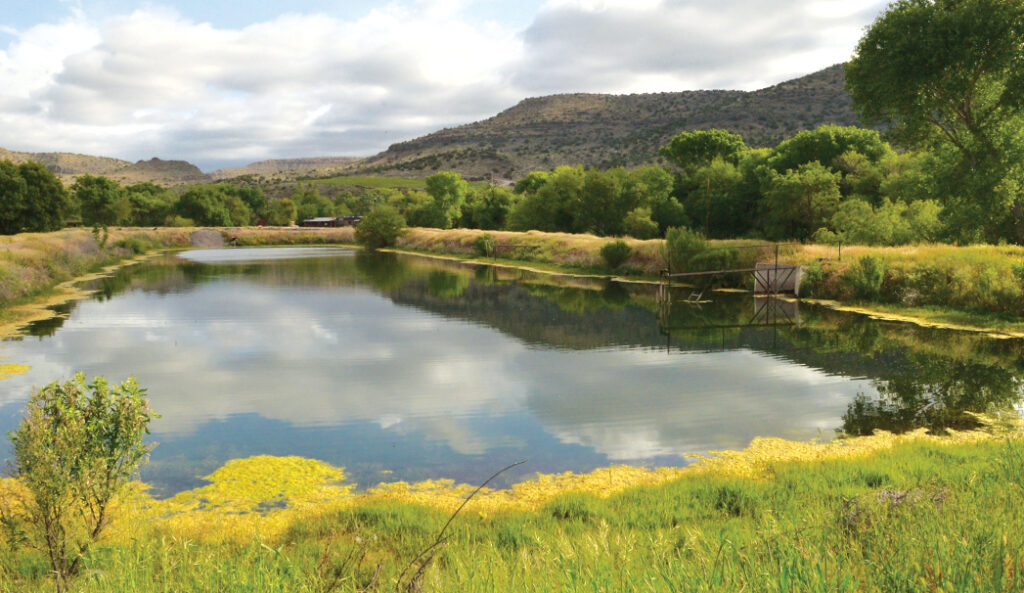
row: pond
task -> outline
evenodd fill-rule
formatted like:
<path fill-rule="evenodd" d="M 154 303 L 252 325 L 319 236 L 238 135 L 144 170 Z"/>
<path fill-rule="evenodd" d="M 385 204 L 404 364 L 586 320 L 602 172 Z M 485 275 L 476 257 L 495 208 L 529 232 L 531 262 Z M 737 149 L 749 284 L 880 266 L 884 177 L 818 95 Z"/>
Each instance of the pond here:
<path fill-rule="evenodd" d="M 162 496 L 203 484 L 201 478 L 230 459 L 262 454 L 310 456 L 345 468 L 349 478 L 363 487 L 385 481 L 448 478 L 477 483 L 512 461 L 529 460 L 501 478 L 500 487 L 544 472 L 583 471 L 615 464 L 654 466 L 687 464 L 689 454 L 745 447 L 755 436 L 829 440 L 840 434 L 867 434 L 877 428 L 901 432 L 923 426 L 936 431 L 973 425 L 972 412 L 1018 414 L 1024 395 L 1024 342 L 879 321 L 794 302 L 758 299 L 748 294 L 713 293 L 707 302 L 688 304 L 682 288 L 669 306 L 654 286 L 550 275 L 419 257 L 313 247 L 201 250 L 157 257 L 97 281 L 93 297 L 60 307 L 58 317 L 32 325 L 23 337 L 0 342 L 3 363 L 31 365 L 28 372 L 0 382 L 0 432 L 13 429 L 33 388 L 80 371 L 118 381 L 134 374 L 162 418 L 153 422 L 151 440 L 159 443 L 142 477 Z M 1 441 L 0 459 L 11 456 L 7 441 Z"/>

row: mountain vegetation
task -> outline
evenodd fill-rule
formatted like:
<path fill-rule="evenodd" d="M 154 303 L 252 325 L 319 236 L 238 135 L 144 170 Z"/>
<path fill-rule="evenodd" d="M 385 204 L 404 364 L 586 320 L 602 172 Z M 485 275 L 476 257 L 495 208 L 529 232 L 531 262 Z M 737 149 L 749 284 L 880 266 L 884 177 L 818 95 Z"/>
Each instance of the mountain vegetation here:
<path fill-rule="evenodd" d="M 829 124 L 848 126 L 860 123 L 845 88 L 843 65 L 836 65 L 816 73 L 754 92 L 715 90 L 623 95 L 567 94 L 527 99 L 489 119 L 437 132 L 389 147 L 386 151 L 354 164 L 352 170 L 378 174 L 423 175 L 442 170 L 454 170 L 469 178 L 514 180 L 533 170 L 580 164 L 594 168 L 631 167 L 662 162 L 657 151 L 679 132 L 720 128 L 740 135 L 752 147 L 771 147 L 801 131 Z"/>

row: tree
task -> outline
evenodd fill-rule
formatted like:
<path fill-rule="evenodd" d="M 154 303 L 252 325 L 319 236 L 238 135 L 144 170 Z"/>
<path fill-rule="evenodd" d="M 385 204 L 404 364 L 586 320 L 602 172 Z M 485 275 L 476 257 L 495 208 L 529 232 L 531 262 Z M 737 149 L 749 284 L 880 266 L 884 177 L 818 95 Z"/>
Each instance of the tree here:
<path fill-rule="evenodd" d="M 63 228 L 66 217 L 71 208 L 68 192 L 58 178 L 41 163 L 30 161 L 16 166 L 9 161 L 0 161 L 0 234 L 15 234 L 23 231 L 40 232 L 54 231 Z"/>
<path fill-rule="evenodd" d="M 433 207 L 435 211 L 433 219 L 439 228 L 451 228 L 461 214 L 461 209 L 467 193 L 468 185 L 458 173 L 442 171 L 426 178 L 426 190 L 433 200 Z"/>
<path fill-rule="evenodd" d="M 172 210 L 176 197 L 171 191 L 149 182 L 144 182 L 126 187 L 127 198 L 130 205 L 131 213 L 125 223 L 138 226 L 157 226 L 163 224 Z"/>
<path fill-rule="evenodd" d="M 71 206 L 69 195 L 63 184 L 53 172 L 40 163 L 29 161 L 18 166 L 18 171 L 25 183 L 25 191 L 20 213 L 25 229 L 30 231 L 43 232 L 58 230 L 64 227 L 65 218 Z"/>
<path fill-rule="evenodd" d="M 573 205 L 575 220 L 571 230 L 575 232 L 593 233 L 602 236 L 621 234 L 622 223 L 628 211 L 627 204 L 623 204 L 622 195 L 623 183 L 626 177 L 626 172 L 620 168 L 604 171 L 592 167 L 585 172 L 583 185 L 577 204 Z"/>
<path fill-rule="evenodd" d="M 118 204 L 124 196 L 124 189 L 115 181 L 102 176 L 95 176 L 86 174 L 78 178 L 73 185 L 72 190 L 79 207 L 83 223 L 87 225 L 113 225 L 118 223 L 119 211 Z"/>
<path fill-rule="evenodd" d="M 268 220 L 269 224 L 277 226 L 285 226 L 296 221 L 297 209 L 295 204 L 289 197 L 274 201 L 270 206 Z"/>
<path fill-rule="evenodd" d="M 624 231 L 628 235 L 637 239 L 650 239 L 658 237 L 660 234 L 658 224 L 651 219 L 651 208 L 641 207 L 629 212 L 623 222 Z"/>
<path fill-rule="evenodd" d="M 405 233 L 406 221 L 397 210 L 387 205 L 378 205 L 369 213 L 365 216 L 355 230 L 355 238 L 358 243 L 371 250 L 395 245 L 397 239 Z"/>
<path fill-rule="evenodd" d="M 156 416 L 149 407 L 143 390 L 130 378 L 120 385 L 111 385 L 101 376 L 86 384 L 85 375 L 80 373 L 65 383 L 54 382 L 33 393 L 26 406 L 25 416 L 16 431 L 10 433 L 15 459 L 14 474 L 25 484 L 28 494 L 23 501 L 0 501 L 5 527 L 47 553 L 59 593 L 67 590 L 69 578 L 75 575 L 90 547 L 110 523 L 110 507 L 147 458 L 152 447 L 143 444 L 149 423 Z M 11 502 L 19 503 L 28 514 L 16 515 L 9 511 Z"/>
<path fill-rule="evenodd" d="M 801 165 L 812 162 L 817 162 L 834 171 L 840 171 L 838 160 L 844 153 L 856 152 L 865 157 L 870 163 L 876 163 L 894 152 L 877 131 L 854 127 L 847 127 L 832 125 L 825 125 L 813 130 L 805 130 L 782 142 L 774 149 L 767 161 L 768 165 L 780 173 L 797 168 Z"/>
<path fill-rule="evenodd" d="M 22 207 L 27 189 L 25 180 L 21 176 L 17 166 L 10 161 L 0 161 L 0 233 L 9 235 L 20 233 L 24 225 L 22 214 Z"/>
<path fill-rule="evenodd" d="M 482 190 L 470 190 L 467 196 L 467 200 L 463 207 L 462 216 L 460 223 L 462 227 L 489 230 L 503 229 L 513 205 L 514 200 L 517 196 L 507 189 L 493 186 Z"/>
<path fill-rule="evenodd" d="M 710 163 L 714 158 L 718 157 L 735 164 L 747 148 L 741 136 L 722 130 L 715 129 L 705 131 L 683 132 L 673 138 L 668 145 L 661 147 L 659 153 L 671 162 L 684 170 L 690 170 Z"/>
<path fill-rule="evenodd" d="M 197 225 L 206 226 L 233 226 L 232 214 L 226 203 L 226 197 L 216 186 L 197 186 L 190 189 L 180 196 L 175 206 L 175 210 L 178 215 L 193 220 Z"/>
<path fill-rule="evenodd" d="M 892 4 L 870 27 L 858 45 L 853 59 L 846 66 L 847 86 L 857 110 L 866 121 L 889 123 L 888 135 L 902 146 L 928 148 L 945 154 L 948 176 L 943 184 L 952 194 L 946 204 L 951 214 L 964 224 L 973 224 L 990 240 L 997 239 L 1003 219 L 1012 219 L 1014 240 L 1024 240 L 1024 194 L 1012 189 L 1024 175 L 1019 165 L 1024 155 L 1024 139 L 1021 132 L 1024 87 L 1024 3 L 1013 0 L 901 0 Z"/>
<path fill-rule="evenodd" d="M 581 203 L 585 174 L 582 166 L 560 166 L 546 176 L 546 180 L 532 193 L 528 193 L 511 212 L 508 225 L 511 230 L 532 230 L 572 232 L 576 219 L 576 206 Z"/>
<path fill-rule="evenodd" d="M 332 216 L 334 211 L 334 204 L 327 198 L 321 195 L 316 188 L 308 187 L 304 188 L 297 188 L 291 198 L 295 203 L 297 207 L 297 220 L 303 220 L 312 218 Z"/>
<path fill-rule="evenodd" d="M 840 201 L 839 174 L 830 171 L 819 162 L 812 162 L 780 175 L 771 170 L 765 193 L 765 198 L 762 203 L 765 231 L 768 237 L 774 239 L 794 239 L 805 240 L 820 228 L 826 226 L 838 207 Z"/>
<path fill-rule="evenodd" d="M 519 180 L 514 187 L 514 192 L 518 194 L 533 194 L 542 186 L 546 183 L 550 173 L 539 171 L 535 171 L 530 173 L 525 177 Z"/>

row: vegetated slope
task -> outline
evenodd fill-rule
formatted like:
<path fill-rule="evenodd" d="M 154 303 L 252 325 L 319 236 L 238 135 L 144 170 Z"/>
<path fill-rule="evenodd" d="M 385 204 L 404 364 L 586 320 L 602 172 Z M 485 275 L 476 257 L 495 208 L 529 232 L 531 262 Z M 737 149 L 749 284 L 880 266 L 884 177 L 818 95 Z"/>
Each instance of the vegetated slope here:
<path fill-rule="evenodd" d="M 0 148 L 0 160 L 10 160 L 15 163 L 34 161 L 40 162 L 56 174 L 67 184 L 73 183 L 75 179 L 85 174 L 106 176 L 124 184 L 133 184 L 147 181 L 162 185 L 175 185 L 191 183 L 206 183 L 213 180 L 194 165 L 185 161 L 167 161 L 156 158 L 146 161 L 139 161 L 134 164 L 120 159 L 68 153 L 39 153 L 17 152 Z"/>
<path fill-rule="evenodd" d="M 230 179 L 248 175 L 270 177 L 274 176 L 287 178 L 298 174 L 307 175 L 325 175 L 340 168 L 351 164 L 359 159 L 355 157 L 313 157 L 309 158 L 277 159 L 261 161 L 238 167 L 220 169 L 209 173 L 214 180 Z"/>
<path fill-rule="evenodd" d="M 211 176 L 203 173 L 198 167 L 188 162 L 179 160 L 163 160 L 155 157 L 147 161 L 141 160 L 124 168 L 118 170 L 109 176 L 124 184 L 132 184 L 148 181 L 160 185 L 172 185 L 196 183 L 207 183 L 213 180 Z"/>
<path fill-rule="evenodd" d="M 85 174 L 100 175 L 109 175 L 114 172 L 129 166 L 129 162 L 114 158 L 55 152 L 39 153 L 17 152 L 0 148 L 0 160 L 9 160 L 17 164 L 29 161 L 40 162 L 63 179 L 72 178 Z"/>
<path fill-rule="evenodd" d="M 390 146 L 385 152 L 355 164 L 353 170 L 369 173 L 414 175 L 421 176 L 439 170 L 455 170 L 470 178 L 496 178 L 515 179 L 530 171 L 569 164 L 605 167 L 622 165 L 629 167 L 659 162 L 658 148 L 681 131 L 723 128 L 742 135 L 750 147 L 772 146 L 802 130 L 812 129 L 824 124 L 859 125 L 845 86 L 843 66 L 839 64 L 813 74 L 757 91 L 697 91 L 627 95 L 569 94 L 527 99 L 487 120 L 441 131 Z"/>

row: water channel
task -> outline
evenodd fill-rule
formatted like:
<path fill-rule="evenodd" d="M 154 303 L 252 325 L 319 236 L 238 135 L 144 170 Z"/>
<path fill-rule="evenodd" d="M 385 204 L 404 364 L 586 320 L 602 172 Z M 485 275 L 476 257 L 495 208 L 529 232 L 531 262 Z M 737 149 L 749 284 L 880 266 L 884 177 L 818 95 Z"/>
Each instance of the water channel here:
<path fill-rule="evenodd" d="M 195 250 L 155 258 L 97 281 L 93 297 L 60 307 L 58 317 L 31 325 L 24 336 L 0 342 L 1 362 L 30 365 L 29 371 L 0 382 L 0 432 L 13 429 L 33 388 L 79 371 L 117 381 L 134 374 L 162 418 L 153 423 L 151 439 L 159 443 L 142 475 L 161 496 L 203 484 L 201 478 L 230 459 L 262 454 L 305 456 L 341 466 L 360 487 L 385 481 L 441 478 L 475 483 L 512 461 L 530 460 L 502 477 L 503 485 L 543 473 L 587 470 L 615 464 L 654 466 L 687 464 L 687 454 L 743 447 L 757 436 L 824 440 L 881 429 L 903 431 L 923 427 L 935 431 L 972 426 L 975 412 L 1019 415 L 1024 394 L 1024 341 L 873 320 L 802 303 L 756 299 L 748 294 L 713 293 L 708 303 L 659 302 L 657 287 L 588 278 L 572 278 L 393 254 L 370 254 L 336 247 Z M 0 459 L 11 456 L 6 438 L 0 442 Z"/>

